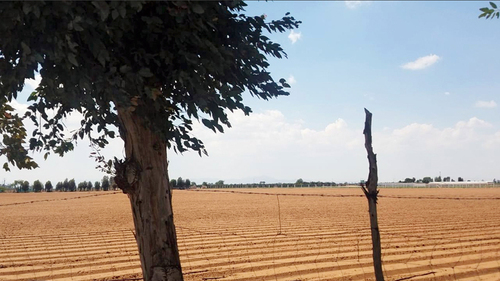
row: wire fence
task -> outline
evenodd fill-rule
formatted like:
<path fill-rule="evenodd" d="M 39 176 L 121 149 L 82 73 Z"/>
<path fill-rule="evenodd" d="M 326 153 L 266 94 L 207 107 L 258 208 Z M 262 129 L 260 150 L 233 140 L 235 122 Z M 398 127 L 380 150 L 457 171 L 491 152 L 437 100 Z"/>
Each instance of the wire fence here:
<path fill-rule="evenodd" d="M 366 203 L 363 195 L 322 193 L 295 193 L 208 189 L 192 191 L 179 191 L 174 196 L 174 200 L 192 200 L 200 203 L 187 213 L 181 207 L 176 216 L 176 227 L 185 280 L 301 280 L 373 280 L 372 250 Z M 387 280 L 500 280 L 500 209 L 497 197 L 447 196 L 386 196 L 379 199 L 379 216 L 382 244 L 383 270 Z M 141 280 L 141 271 L 133 229 L 122 230 L 43 235 L 0 236 L 0 280 Z M 5 208 L 22 208 L 22 206 L 10 205 Z"/>

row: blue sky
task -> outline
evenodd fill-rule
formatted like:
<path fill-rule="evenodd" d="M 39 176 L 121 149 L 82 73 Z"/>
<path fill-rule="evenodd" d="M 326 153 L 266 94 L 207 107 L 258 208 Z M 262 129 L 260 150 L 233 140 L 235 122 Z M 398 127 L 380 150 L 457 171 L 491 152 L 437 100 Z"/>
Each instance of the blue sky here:
<path fill-rule="evenodd" d="M 500 64 L 497 52 L 500 41 L 498 30 L 500 20 L 478 19 L 479 8 L 487 6 L 489 2 L 442 2 L 424 1 L 420 2 L 368 1 L 357 2 L 329 1 L 314 2 L 282 1 L 268 2 L 248 2 L 247 14 L 254 15 L 266 14 L 268 20 L 279 18 L 288 12 L 303 22 L 299 29 L 282 34 L 271 34 L 271 39 L 281 44 L 288 55 L 288 59 L 270 59 L 270 70 L 275 79 L 286 78 L 292 86 L 290 96 L 268 101 L 247 97 L 246 102 L 255 112 L 247 118 L 238 113 L 229 115 L 234 126 L 223 134 L 215 134 L 197 124 L 193 133 L 205 142 L 210 156 L 201 158 L 194 153 L 177 154 L 170 152 L 170 174 L 174 179 L 180 176 L 197 182 L 223 180 L 227 182 L 292 181 L 299 179 L 343 182 L 366 179 L 368 166 L 363 141 L 364 106 L 374 114 L 374 149 L 378 156 L 380 181 L 396 181 L 407 177 L 442 176 L 461 177 L 472 180 L 490 180 L 500 177 L 497 160 L 500 156 L 500 127 L 498 103 Z M 47 162 L 36 156 L 42 168 L 32 171 L 14 171 L 0 174 L 8 182 L 18 179 L 60 181 L 68 177 L 78 181 L 99 179 L 104 175 L 95 170 L 86 143 L 82 141 L 75 152 L 61 158 L 53 155 Z M 104 152 L 107 156 L 122 155 L 121 141 L 117 140 Z M 29 92 L 36 83 L 30 80 L 24 93 Z M 25 93 L 18 101 L 20 110 L 25 102 Z M 78 123 L 77 117 L 71 117 L 67 124 Z"/>

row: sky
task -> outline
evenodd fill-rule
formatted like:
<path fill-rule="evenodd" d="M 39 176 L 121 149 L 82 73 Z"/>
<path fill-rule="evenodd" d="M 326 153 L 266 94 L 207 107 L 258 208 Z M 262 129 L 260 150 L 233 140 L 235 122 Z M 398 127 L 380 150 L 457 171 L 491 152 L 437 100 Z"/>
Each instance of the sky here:
<path fill-rule="evenodd" d="M 205 143 L 209 156 L 200 157 L 194 152 L 179 154 L 168 152 L 170 178 L 187 178 L 198 183 L 223 180 L 227 183 L 274 182 L 294 182 L 300 178 L 307 181 L 357 182 L 367 179 L 368 169 L 363 132 L 365 107 L 373 113 L 373 147 L 377 157 L 380 182 L 400 181 L 407 177 L 446 176 L 457 179 L 493 181 L 500 178 L 500 120 L 499 116 L 500 64 L 498 53 L 500 20 L 478 19 L 479 9 L 488 5 L 487 1 L 441 1 L 398 2 L 394 1 L 273 1 L 250 1 L 246 10 L 247 15 L 267 15 L 267 20 L 278 19 L 288 12 L 302 23 L 298 29 L 268 36 L 282 46 L 288 55 L 287 59 L 269 58 L 271 75 L 277 80 L 285 77 L 291 86 L 290 96 L 265 101 L 245 95 L 244 100 L 254 111 L 249 117 L 237 112 L 229 114 L 233 127 L 217 134 L 195 121 L 193 134 Z M 52 155 L 44 162 L 42 154 L 33 154 L 41 167 L 34 170 L 0 171 L 0 181 L 12 182 L 18 179 L 56 182 L 73 178 L 78 181 L 97 181 L 105 175 L 96 169 L 87 141 L 80 141 L 75 150 L 63 157 Z M 21 112 L 27 107 L 26 97 L 37 85 L 37 80 L 27 80 L 25 88 L 13 104 Z M 108 157 L 123 157 L 123 142 L 115 138 L 102 153 Z M 66 122 L 67 127 L 78 126 L 79 116 L 70 116 Z"/>

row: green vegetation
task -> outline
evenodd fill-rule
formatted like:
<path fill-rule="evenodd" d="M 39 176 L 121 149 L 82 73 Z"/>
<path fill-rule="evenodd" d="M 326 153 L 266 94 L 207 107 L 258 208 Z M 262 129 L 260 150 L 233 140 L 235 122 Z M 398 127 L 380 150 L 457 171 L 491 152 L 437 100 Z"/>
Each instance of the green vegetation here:
<path fill-rule="evenodd" d="M 40 180 L 35 180 L 31 187 L 28 181 L 20 180 L 16 180 L 14 183 L 5 185 L 0 185 L 0 192 L 5 192 L 11 190 L 17 192 L 27 192 L 31 191 L 36 192 L 51 192 L 55 191 L 57 192 L 92 191 L 96 191 L 105 190 L 101 188 L 101 181 L 96 181 L 93 185 L 91 181 L 83 181 L 77 184 L 76 184 L 74 179 L 70 180 L 66 179 L 62 182 L 56 182 L 55 190 L 50 180 L 43 184 Z M 109 180 L 109 177 L 105 176 L 102 180 L 104 185 L 108 185 L 106 190 L 109 190 L 113 182 Z"/>
<path fill-rule="evenodd" d="M 41 192 L 43 188 L 43 187 L 42 183 L 38 180 L 35 180 L 33 184 L 33 191 L 36 192 Z"/>
<path fill-rule="evenodd" d="M 21 184 L 21 191 L 24 192 L 29 192 L 30 185 L 28 181 L 23 181 Z"/>
<path fill-rule="evenodd" d="M 169 183 L 170 187 L 174 189 L 185 189 L 189 188 L 194 185 L 196 185 L 196 183 L 192 182 L 188 179 L 185 179 L 185 180 L 181 177 L 180 176 L 177 180 L 175 179 L 171 179 Z"/>
<path fill-rule="evenodd" d="M 101 189 L 101 183 L 98 181 L 97 180 L 94 184 L 94 190 L 96 191 L 100 191 Z"/>
<path fill-rule="evenodd" d="M 489 2 L 491 8 L 487 7 L 480 8 L 480 10 L 482 13 L 477 17 L 482 18 L 489 19 L 489 18 L 493 19 L 495 16 L 498 20 L 500 17 L 500 11 L 498 11 L 498 9 L 497 5 L 493 2 Z"/>
<path fill-rule="evenodd" d="M 52 192 L 53 188 L 51 181 L 47 181 L 45 184 L 45 191 L 48 192 Z"/>
<path fill-rule="evenodd" d="M 103 191 L 108 191 L 110 186 L 109 178 L 108 176 L 104 176 L 102 179 L 102 182 L 101 187 Z"/>

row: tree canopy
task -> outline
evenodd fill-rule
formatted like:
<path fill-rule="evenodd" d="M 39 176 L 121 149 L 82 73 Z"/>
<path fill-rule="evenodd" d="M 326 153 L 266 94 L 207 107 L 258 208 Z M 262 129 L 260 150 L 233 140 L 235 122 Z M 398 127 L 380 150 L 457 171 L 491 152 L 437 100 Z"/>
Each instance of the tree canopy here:
<path fill-rule="evenodd" d="M 62 156 L 73 148 L 75 140 L 87 136 L 97 147 L 103 147 L 116 135 L 112 125 L 118 127 L 123 138 L 124 129 L 116 111 L 122 109 L 144 116 L 143 124 L 158 133 L 176 152 L 190 149 L 206 154 L 203 142 L 190 135 L 193 119 L 197 119 L 215 132 L 223 132 L 223 125 L 231 127 L 225 110 L 242 110 L 247 115 L 252 110 L 242 103 L 242 95 L 245 90 L 254 96 L 265 99 L 289 94 L 283 88 L 289 86 L 283 78 L 277 83 L 266 69 L 269 65 L 266 55 L 280 58 L 286 56 L 282 48 L 265 36 L 264 32 L 280 32 L 297 27 L 301 23 L 287 14 L 280 20 L 266 21 L 265 15 L 250 17 L 242 13 L 246 4 L 241 1 L 199 2 L 179 1 L 157 2 L 132 1 L 54 2 L 0 2 L 0 116 L 0 131 L 3 135 L 3 143 L 0 147 L 0 155 L 6 155 L 9 163 L 20 168 L 33 168 L 37 166 L 28 155 L 27 150 L 54 152 Z M 37 126 L 29 139 L 19 117 L 6 102 L 12 101 L 23 88 L 25 79 L 34 78 L 39 71 L 42 81 L 28 99 L 32 102 L 26 115 Z M 69 136 L 64 133 L 64 118 L 74 111 L 82 114 L 81 127 Z M 9 164 L 5 163 L 4 168 L 9 170 Z"/>

